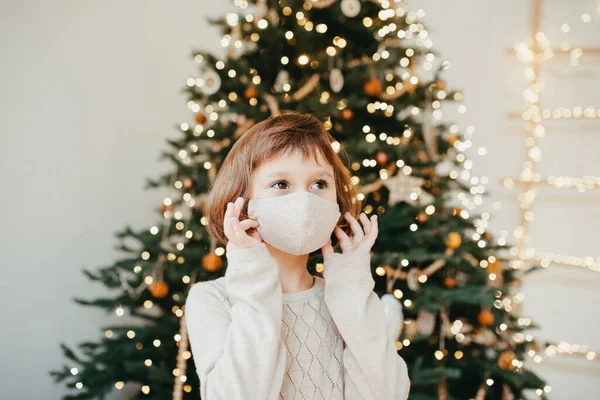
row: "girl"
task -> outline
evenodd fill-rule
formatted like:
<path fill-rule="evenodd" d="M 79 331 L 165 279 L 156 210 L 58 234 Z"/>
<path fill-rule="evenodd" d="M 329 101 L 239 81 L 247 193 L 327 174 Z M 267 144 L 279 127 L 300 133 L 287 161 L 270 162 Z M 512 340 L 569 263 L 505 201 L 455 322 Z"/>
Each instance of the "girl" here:
<path fill-rule="evenodd" d="M 394 340 L 389 337 L 384 308 L 375 292 L 370 266 L 370 251 L 378 232 L 376 215 L 370 219 L 362 212 L 359 217 L 363 227 L 354 219 L 361 209 L 349 172 L 332 147 L 333 138 L 313 115 L 285 111 L 252 126 L 234 145 L 224 161 L 211 190 L 207 204 L 209 233 L 226 245 L 227 270 L 224 277 L 194 284 L 186 298 L 185 315 L 191 348 L 200 382 L 200 393 L 203 400 L 341 399 L 354 400 L 407 400 L 410 385 L 405 362 L 397 353 Z M 323 278 L 311 275 L 305 267 L 310 254 L 320 249 L 323 255 Z M 330 238 L 334 231 L 343 253 L 334 252 Z"/>

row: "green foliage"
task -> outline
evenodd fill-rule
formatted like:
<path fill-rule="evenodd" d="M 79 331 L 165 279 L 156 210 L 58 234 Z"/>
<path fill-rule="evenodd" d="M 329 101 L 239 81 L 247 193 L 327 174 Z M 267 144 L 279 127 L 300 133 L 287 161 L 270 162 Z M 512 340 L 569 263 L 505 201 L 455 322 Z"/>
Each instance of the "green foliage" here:
<path fill-rule="evenodd" d="M 444 265 L 416 287 L 409 285 L 406 277 L 394 281 L 390 291 L 402 298 L 405 319 L 416 327 L 424 311 L 434 315 L 434 330 L 426 333 L 403 330 L 399 353 L 408 363 L 412 385 L 410 400 L 436 400 L 440 382 L 445 381 L 449 400 L 473 398 L 488 376 L 496 383 L 486 389 L 486 400 L 502 399 L 502 390 L 507 386 L 517 399 L 523 397 L 526 389 L 543 387 L 546 383 L 526 368 L 501 369 L 497 360 L 504 350 L 513 350 L 521 361 L 532 343 L 517 343 L 512 335 L 531 327 L 522 326 L 501 301 L 511 298 L 511 285 L 519 273 L 508 266 L 507 247 L 494 244 L 492 235 L 485 231 L 485 218 L 470 211 L 467 218 L 457 214 L 456 193 L 470 192 L 468 181 L 437 171 L 442 163 L 447 170 L 461 171 L 460 149 L 452 143 L 466 140 L 451 123 L 435 121 L 433 142 L 429 141 L 426 126 L 433 102 L 452 103 L 460 94 L 455 90 L 444 88 L 442 63 L 427 74 L 418 68 L 426 56 L 438 60 L 436 52 L 424 46 L 416 33 L 425 29 L 408 10 L 384 21 L 379 18 L 382 4 L 362 0 L 360 15 L 350 19 L 342 13 L 339 0 L 327 8 L 306 10 L 303 0 L 267 1 L 280 20 L 261 29 L 241 15 L 239 31 L 228 25 L 225 17 L 207 21 L 235 40 L 237 34 L 245 46 L 239 56 L 220 59 L 209 51 L 196 50 L 191 55 L 199 64 L 199 77 L 210 70 L 222 79 L 218 92 L 208 95 L 196 84 L 181 88 L 188 101 L 203 106 L 205 124 L 176 125 L 179 136 L 165 140 L 167 145 L 160 158 L 170 163 L 172 169 L 146 182 L 146 188 L 176 188 L 172 208 L 188 212 L 180 221 L 157 207 L 157 232 L 152 233 L 149 227 L 136 231 L 128 226 L 116 234 L 118 250 L 126 255 L 111 265 L 82 271 L 91 281 L 106 286 L 108 295 L 95 299 L 74 299 L 80 305 L 100 308 L 111 314 L 118 309 L 125 313 L 123 324 L 102 327 L 100 339 L 79 344 L 77 351 L 63 343 L 64 364 L 50 375 L 71 389 L 64 399 L 104 399 L 121 383 L 151 387 L 148 395 L 139 390 L 131 398 L 166 399 L 172 396 L 178 344 L 174 337 L 179 333 L 181 311 L 191 283 L 222 277 L 227 267 L 212 273 L 202 268 L 202 258 L 212 250 L 202 211 L 203 196 L 210 188 L 211 180 L 203 164 L 208 161 L 217 168 L 235 143 L 235 132 L 245 120 L 228 118 L 228 114 L 259 122 L 271 114 L 264 95 L 273 95 L 280 108 L 313 114 L 328 124 L 330 134 L 345 147 L 354 174 L 363 186 L 381 179 L 381 171 L 410 166 L 410 174 L 425 179 L 421 190 L 432 198 L 430 202 L 389 204 L 390 190 L 385 186 L 364 195 L 365 212 L 380 214 L 380 233 L 373 249 L 372 264 L 378 295 L 388 293 L 387 277 L 377 275 L 378 267 L 405 272 L 427 269 L 434 262 L 444 261 Z M 364 92 L 365 80 L 378 78 L 384 91 L 407 87 L 410 76 L 418 76 L 418 85 L 389 100 Z M 185 399 L 199 399 L 199 385 L 192 358 L 187 359 Z M 155 275 L 168 284 L 168 296 L 156 299 L 145 286 L 146 277 Z M 292 94 L 314 74 L 320 74 L 317 86 L 301 99 L 294 100 Z M 341 70 L 345 82 L 340 92 L 332 92 L 329 81 L 332 65 Z M 486 265 L 495 257 L 502 265 L 501 282 L 491 283 Z M 314 25 L 327 24 L 324 34 L 298 24 L 297 11 L 301 11 Z M 444 332 L 444 319 L 470 326 L 458 335 Z M 290 92 L 273 89 L 280 71 L 289 73 Z M 495 321 L 489 326 L 482 326 L 478 316 L 482 309 L 491 309 Z M 450 252 L 445 240 L 453 232 L 460 234 L 461 243 Z M 482 332 L 491 332 L 494 343 L 486 345 L 474 340 Z M 259 94 L 254 104 L 243 93 L 253 85 Z M 322 257 L 317 254 L 309 259 L 309 269 L 314 272 Z M 300 54 L 310 55 L 312 62 L 303 66 L 296 62 Z M 379 154 L 388 159 L 386 163 L 369 163 Z M 378 33 L 394 22 L 394 29 L 382 37 Z M 211 107 L 218 113 L 217 120 L 207 118 Z M 375 141 L 364 140 L 367 132 L 377 135 Z M 445 284 L 447 278 L 457 279 L 454 288 Z M 352 110 L 352 118 L 343 118 L 342 110 Z M 336 46 L 338 37 L 346 39 L 346 46 Z M 285 5 L 294 11 L 288 16 L 282 12 Z M 436 350 L 445 352 L 441 361 L 435 357 Z M 337 51 L 333 57 L 326 54 L 328 47 Z M 395 33 L 401 31 L 407 33 L 401 41 Z M 237 71 L 235 79 L 228 76 L 229 70 Z M 293 39 L 285 38 L 288 31 L 295 33 Z M 180 184 L 186 180 L 192 183 L 186 188 Z M 365 26 L 366 16 L 373 24 Z M 226 101 L 224 110 L 217 104 Z M 437 157 L 430 155 L 435 146 Z M 258 75 L 260 83 L 251 83 Z M 396 140 L 382 140 L 383 135 Z M 180 156 L 183 149 L 189 157 Z M 185 243 L 182 250 L 175 245 Z"/>

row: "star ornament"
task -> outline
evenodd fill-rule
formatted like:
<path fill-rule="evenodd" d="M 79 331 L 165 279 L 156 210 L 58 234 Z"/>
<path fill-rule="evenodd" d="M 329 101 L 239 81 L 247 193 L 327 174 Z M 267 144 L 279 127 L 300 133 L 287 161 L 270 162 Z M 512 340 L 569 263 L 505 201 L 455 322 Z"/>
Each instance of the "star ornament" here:
<path fill-rule="evenodd" d="M 397 174 L 390 178 L 384 180 L 384 184 L 389 190 L 389 196 L 388 205 L 393 205 L 401 201 L 403 201 L 414 206 L 417 202 L 418 197 L 421 193 L 421 188 L 425 179 L 412 176 L 399 171 Z"/>

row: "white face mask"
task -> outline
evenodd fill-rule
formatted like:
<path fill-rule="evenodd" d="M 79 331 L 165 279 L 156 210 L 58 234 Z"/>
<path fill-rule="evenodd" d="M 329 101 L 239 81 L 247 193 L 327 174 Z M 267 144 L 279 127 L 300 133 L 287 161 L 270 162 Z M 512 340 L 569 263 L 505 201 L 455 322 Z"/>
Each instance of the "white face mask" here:
<path fill-rule="evenodd" d="M 272 246 L 290 254 L 298 255 L 307 254 L 320 248 L 327 243 L 341 215 L 338 204 L 309 192 L 295 192 L 287 195 L 270 198 L 252 199 L 248 200 L 248 217 L 259 221 L 257 229 L 263 240 Z"/>

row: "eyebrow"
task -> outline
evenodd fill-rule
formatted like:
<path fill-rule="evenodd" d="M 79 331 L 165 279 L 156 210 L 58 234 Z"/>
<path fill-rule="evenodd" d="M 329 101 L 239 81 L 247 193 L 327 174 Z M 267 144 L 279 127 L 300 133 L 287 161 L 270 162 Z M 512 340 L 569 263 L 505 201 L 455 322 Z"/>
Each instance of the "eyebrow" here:
<path fill-rule="evenodd" d="M 266 178 L 278 177 L 282 177 L 286 176 L 286 172 L 278 171 L 276 171 L 266 176 Z M 321 175 L 321 174 L 329 176 L 332 179 L 334 179 L 334 176 L 330 173 L 329 172 L 324 170 L 321 170 L 316 172 L 312 175 Z"/>

